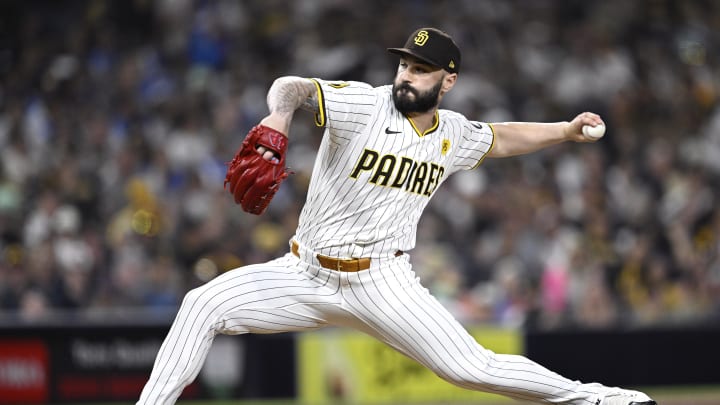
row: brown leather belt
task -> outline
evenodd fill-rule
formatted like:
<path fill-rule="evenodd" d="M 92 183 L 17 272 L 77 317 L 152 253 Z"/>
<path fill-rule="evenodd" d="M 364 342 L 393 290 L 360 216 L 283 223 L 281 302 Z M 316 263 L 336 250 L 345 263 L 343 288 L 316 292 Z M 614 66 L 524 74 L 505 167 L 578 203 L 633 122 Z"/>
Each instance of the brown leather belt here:
<path fill-rule="evenodd" d="M 370 268 L 371 258 L 363 258 L 343 259 L 326 256 L 318 254 L 316 257 L 321 266 L 328 269 L 345 272 L 356 272 L 369 269 Z M 299 252 L 299 244 L 293 240 L 291 242 L 291 251 L 295 256 L 300 257 Z M 395 255 L 396 257 L 402 255 L 403 251 L 398 251 Z"/>

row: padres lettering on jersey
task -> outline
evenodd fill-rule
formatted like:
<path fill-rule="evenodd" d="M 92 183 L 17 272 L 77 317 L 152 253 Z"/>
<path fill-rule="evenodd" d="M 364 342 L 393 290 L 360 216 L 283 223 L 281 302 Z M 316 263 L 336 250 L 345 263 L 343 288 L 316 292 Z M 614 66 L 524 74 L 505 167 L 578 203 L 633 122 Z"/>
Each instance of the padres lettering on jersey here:
<path fill-rule="evenodd" d="M 417 162 L 406 156 L 397 157 L 391 154 L 387 154 L 382 156 L 376 151 L 365 149 L 359 159 L 353 171 L 349 177 L 356 180 L 360 173 L 366 171 L 372 173 L 368 182 L 377 185 L 403 189 L 412 193 L 419 193 L 425 196 L 430 197 L 444 174 L 446 168 L 431 162 Z"/>
<path fill-rule="evenodd" d="M 388 257 L 398 250 L 408 251 L 414 247 L 418 221 L 431 196 L 449 175 L 459 170 L 469 170 L 479 165 L 492 146 L 494 135 L 489 124 L 470 121 L 460 114 L 441 109 L 436 116 L 436 124 L 425 133 L 420 133 L 413 122 L 395 109 L 391 94 L 391 86 L 374 87 L 361 82 L 331 82 L 316 80 L 319 110 L 315 124 L 325 127 L 325 131 L 316 159 L 305 205 L 302 211 L 295 239 L 321 254 L 337 257 Z"/>

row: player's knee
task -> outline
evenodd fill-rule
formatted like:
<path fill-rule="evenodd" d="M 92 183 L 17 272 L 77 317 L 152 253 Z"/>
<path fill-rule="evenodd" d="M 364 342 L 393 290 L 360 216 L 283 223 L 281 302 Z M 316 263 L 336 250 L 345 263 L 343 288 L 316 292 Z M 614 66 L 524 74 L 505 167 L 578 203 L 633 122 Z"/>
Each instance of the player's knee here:
<path fill-rule="evenodd" d="M 182 307 L 188 310 L 198 310 L 195 308 L 201 308 L 206 301 L 210 298 L 210 294 L 207 294 L 205 286 L 201 286 L 188 291 L 185 295 L 183 299 Z"/>
<path fill-rule="evenodd" d="M 462 388 L 476 390 L 491 390 L 493 385 L 491 379 L 485 378 L 488 376 L 480 369 L 469 370 L 463 369 L 460 370 L 455 369 L 451 370 L 443 370 L 436 373 L 440 378 L 452 384 Z"/>
<path fill-rule="evenodd" d="M 441 378 L 455 385 L 465 388 L 479 390 L 491 390 L 495 383 L 491 365 L 494 361 L 494 353 L 483 349 L 477 349 L 482 350 L 483 356 L 470 356 L 455 358 L 451 361 L 438 366 L 432 370 Z"/>
<path fill-rule="evenodd" d="M 218 293 L 218 289 L 211 284 L 206 284 L 189 291 L 184 296 L 181 308 L 183 312 L 196 314 L 198 317 L 206 319 L 216 319 L 221 315 L 223 311 L 227 310 L 228 300 Z"/>

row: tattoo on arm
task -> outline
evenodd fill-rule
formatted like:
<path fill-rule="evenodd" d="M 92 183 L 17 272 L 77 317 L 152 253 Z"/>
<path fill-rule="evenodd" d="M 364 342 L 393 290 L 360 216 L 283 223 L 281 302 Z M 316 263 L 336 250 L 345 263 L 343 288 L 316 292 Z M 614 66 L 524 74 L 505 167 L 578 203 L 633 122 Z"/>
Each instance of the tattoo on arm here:
<path fill-rule="evenodd" d="M 305 99 L 305 100 L 301 106 L 299 107 L 305 110 L 314 113 L 318 113 L 319 111 L 319 106 L 316 94 L 314 94 Z"/>
<path fill-rule="evenodd" d="M 313 83 L 309 80 L 297 77 L 282 77 L 275 81 L 268 92 L 267 97 L 267 101 L 270 112 L 285 114 L 292 114 L 297 109 L 301 107 L 312 111 L 317 111 L 317 100 L 314 99 L 315 87 Z"/>

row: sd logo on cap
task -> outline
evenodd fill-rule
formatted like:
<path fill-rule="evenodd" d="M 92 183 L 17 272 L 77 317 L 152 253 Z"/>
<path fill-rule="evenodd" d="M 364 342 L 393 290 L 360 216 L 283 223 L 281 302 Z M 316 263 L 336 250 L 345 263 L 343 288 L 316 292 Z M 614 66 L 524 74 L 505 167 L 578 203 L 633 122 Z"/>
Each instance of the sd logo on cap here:
<path fill-rule="evenodd" d="M 388 48 L 388 52 L 401 55 L 407 54 L 415 57 L 431 65 L 442 68 L 451 73 L 458 73 L 460 68 L 461 56 L 459 48 L 448 34 L 436 28 L 420 28 L 411 34 L 407 40 L 403 48 Z"/>

